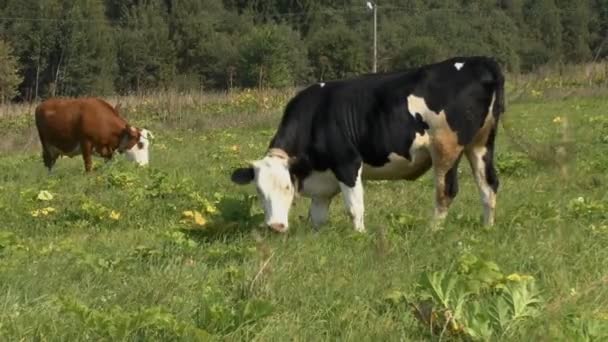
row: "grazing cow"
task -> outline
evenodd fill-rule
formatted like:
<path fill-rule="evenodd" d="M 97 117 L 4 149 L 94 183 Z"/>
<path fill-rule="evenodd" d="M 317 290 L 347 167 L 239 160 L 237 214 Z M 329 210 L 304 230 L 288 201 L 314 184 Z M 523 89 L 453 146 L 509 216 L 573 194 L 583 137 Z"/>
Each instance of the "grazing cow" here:
<path fill-rule="evenodd" d="M 447 214 L 448 208 L 458 191 L 457 170 L 459 161 L 464 153 L 469 161 L 479 190 L 484 211 L 483 222 L 487 225 L 493 225 L 497 190 L 499 185 L 493 161 L 495 139 L 499 117 L 504 110 L 504 78 L 500 67 L 493 59 L 486 57 L 459 57 L 401 72 L 367 75 L 356 79 L 327 82 L 312 85 L 298 93 L 288 104 L 277 131 L 270 144 L 266 156 L 247 167 L 234 170 L 231 179 L 238 184 L 255 183 L 259 197 L 264 207 L 266 224 L 275 231 L 285 232 L 288 227 L 288 214 L 295 192 L 311 198 L 310 217 L 314 226 L 319 226 L 326 221 L 331 200 L 338 192 L 342 192 L 347 210 L 357 231 L 364 231 L 364 207 L 362 179 L 395 179 L 415 180 L 433 167 L 435 182 L 435 197 L 434 226 L 441 223 Z"/>
<path fill-rule="evenodd" d="M 90 172 L 92 167 L 92 154 L 94 153 L 104 158 L 108 161 L 113 157 L 114 152 L 125 153 L 128 159 L 132 160 L 141 165 L 147 165 L 149 153 L 149 140 L 152 136 L 148 130 L 135 128 L 129 125 L 126 120 L 119 115 L 117 110 L 105 101 L 97 98 L 82 98 L 78 99 L 49 99 L 38 105 L 35 111 L 35 120 L 42 148 L 42 155 L 44 163 L 50 173 L 59 155 L 65 155 L 71 157 L 82 154 L 86 172 Z"/>

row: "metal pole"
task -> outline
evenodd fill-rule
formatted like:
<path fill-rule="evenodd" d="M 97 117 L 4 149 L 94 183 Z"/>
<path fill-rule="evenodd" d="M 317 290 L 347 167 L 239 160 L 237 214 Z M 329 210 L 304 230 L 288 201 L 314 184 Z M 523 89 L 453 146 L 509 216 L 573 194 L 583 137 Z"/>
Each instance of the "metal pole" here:
<path fill-rule="evenodd" d="M 377 5 L 378 4 L 374 3 L 373 10 L 373 18 L 374 24 L 373 22 L 374 27 L 373 38 L 373 73 L 377 73 Z"/>

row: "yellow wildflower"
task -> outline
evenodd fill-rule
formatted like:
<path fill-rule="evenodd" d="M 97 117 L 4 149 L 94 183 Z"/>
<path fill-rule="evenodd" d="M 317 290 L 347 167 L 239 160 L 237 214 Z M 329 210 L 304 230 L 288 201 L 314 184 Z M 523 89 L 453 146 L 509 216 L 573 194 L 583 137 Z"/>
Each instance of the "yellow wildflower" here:
<path fill-rule="evenodd" d="M 509 275 L 505 278 L 511 281 L 518 282 L 531 280 L 535 279 L 531 276 L 529 275 L 524 275 L 516 273 L 514 273 Z"/>
<path fill-rule="evenodd" d="M 39 209 L 31 211 L 30 213 L 32 217 L 48 216 L 50 214 L 55 212 L 56 211 L 54 208 L 50 207 L 46 207 L 46 208 Z"/>
<path fill-rule="evenodd" d="M 518 282 L 522 281 L 521 280 L 521 276 L 519 274 L 515 273 L 508 275 L 506 278 L 511 281 Z"/>
<path fill-rule="evenodd" d="M 198 211 L 185 211 L 181 214 L 186 218 L 191 219 L 195 222 L 194 223 L 200 226 L 204 226 L 207 222 L 200 212 Z M 182 222 L 186 223 L 188 221 L 186 220 L 182 220 Z"/>
<path fill-rule="evenodd" d="M 109 215 L 109 218 L 113 220 L 119 220 L 121 216 L 121 214 L 120 213 L 113 210 L 112 210 Z"/>
<path fill-rule="evenodd" d="M 204 211 L 209 214 L 213 214 L 217 212 L 218 210 L 215 205 L 205 200 L 204 203 Z"/>
<path fill-rule="evenodd" d="M 48 201 L 52 200 L 54 196 L 48 191 L 47 190 L 43 190 L 39 192 L 37 196 L 37 199 L 43 201 Z"/>
<path fill-rule="evenodd" d="M 562 118 L 559 116 L 558 116 L 553 119 L 553 123 L 560 123 L 562 122 Z"/>
<path fill-rule="evenodd" d="M 597 312 L 595 316 L 599 319 L 604 321 L 608 321 L 608 311 L 604 312 Z"/>

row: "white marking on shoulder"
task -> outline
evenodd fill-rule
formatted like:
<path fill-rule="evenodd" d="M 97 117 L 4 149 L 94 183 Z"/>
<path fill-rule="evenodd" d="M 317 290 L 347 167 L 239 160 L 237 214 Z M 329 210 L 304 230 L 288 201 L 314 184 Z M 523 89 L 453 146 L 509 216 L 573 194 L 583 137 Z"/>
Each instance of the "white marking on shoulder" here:
<path fill-rule="evenodd" d="M 431 111 L 428 107 L 424 98 L 411 94 L 407 98 L 408 111 L 415 119 L 417 113 L 421 114 L 422 117 L 425 118 L 427 112 Z"/>
<path fill-rule="evenodd" d="M 320 85 L 320 87 L 322 88 L 326 85 L 324 84 L 326 83 L 322 82 L 318 84 Z"/>
<path fill-rule="evenodd" d="M 455 68 L 458 70 L 459 70 L 463 67 L 465 63 L 461 62 L 458 62 L 454 64 Z"/>

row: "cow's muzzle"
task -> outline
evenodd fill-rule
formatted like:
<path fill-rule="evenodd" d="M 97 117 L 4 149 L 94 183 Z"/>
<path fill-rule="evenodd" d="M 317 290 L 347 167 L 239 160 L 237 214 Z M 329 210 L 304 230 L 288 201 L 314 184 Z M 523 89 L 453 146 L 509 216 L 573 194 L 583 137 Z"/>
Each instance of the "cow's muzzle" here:
<path fill-rule="evenodd" d="M 268 225 L 271 229 L 280 233 L 284 233 L 287 231 L 287 227 L 285 224 L 281 223 L 272 223 Z"/>

